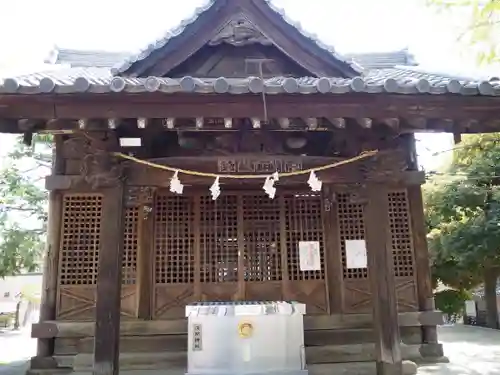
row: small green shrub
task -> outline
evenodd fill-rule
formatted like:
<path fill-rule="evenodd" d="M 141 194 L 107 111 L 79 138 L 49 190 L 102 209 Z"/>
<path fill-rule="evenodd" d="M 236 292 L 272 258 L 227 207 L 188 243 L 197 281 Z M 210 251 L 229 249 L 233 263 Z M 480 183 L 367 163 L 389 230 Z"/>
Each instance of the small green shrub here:
<path fill-rule="evenodd" d="M 434 294 L 436 308 L 441 311 L 447 316 L 447 320 L 452 322 L 456 322 L 458 318 L 463 316 L 465 308 L 465 301 L 472 299 L 471 293 L 465 290 L 457 290 L 449 289 L 447 290 L 441 291 Z"/>

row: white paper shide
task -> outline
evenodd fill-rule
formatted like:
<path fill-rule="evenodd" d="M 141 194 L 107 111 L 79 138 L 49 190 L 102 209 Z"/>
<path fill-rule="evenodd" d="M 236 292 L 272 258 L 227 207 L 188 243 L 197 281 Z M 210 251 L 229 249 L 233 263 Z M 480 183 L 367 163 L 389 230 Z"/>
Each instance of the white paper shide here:
<path fill-rule="evenodd" d="M 346 240 L 345 243 L 346 261 L 346 265 L 347 269 L 352 269 L 367 268 L 367 255 L 366 244 L 365 240 Z"/>
<path fill-rule="evenodd" d="M 320 247 L 320 243 L 317 241 L 299 241 L 299 251 L 300 271 L 317 271 L 321 270 Z"/>

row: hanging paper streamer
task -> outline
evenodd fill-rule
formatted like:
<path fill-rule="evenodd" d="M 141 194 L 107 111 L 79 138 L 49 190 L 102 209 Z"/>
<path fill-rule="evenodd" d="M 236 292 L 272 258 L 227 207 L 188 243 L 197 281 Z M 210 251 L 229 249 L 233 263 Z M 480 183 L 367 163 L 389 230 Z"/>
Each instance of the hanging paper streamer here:
<path fill-rule="evenodd" d="M 180 181 L 178 177 L 178 171 L 175 171 L 175 172 L 173 176 L 170 181 L 170 191 L 179 195 L 183 193 L 183 189 L 184 187 L 183 185 Z"/>
<path fill-rule="evenodd" d="M 271 176 L 267 176 L 263 186 L 263 189 L 269 197 L 269 198 L 274 199 L 276 193 L 276 189 L 274 186 L 275 181 L 273 177 Z"/>
<path fill-rule="evenodd" d="M 266 178 L 263 187 L 263 189 L 269 197 L 269 198 L 274 199 L 276 193 L 275 182 L 279 180 L 279 175 L 277 171 L 272 175 L 267 177 Z"/>
<path fill-rule="evenodd" d="M 215 200 L 220 196 L 221 191 L 219 181 L 219 176 L 217 176 L 214 182 L 210 188 L 212 199 Z"/>
<path fill-rule="evenodd" d="M 309 185 L 312 191 L 316 192 L 321 191 L 322 187 L 322 182 L 317 176 L 314 171 L 311 171 L 308 181 L 308 185 Z"/>

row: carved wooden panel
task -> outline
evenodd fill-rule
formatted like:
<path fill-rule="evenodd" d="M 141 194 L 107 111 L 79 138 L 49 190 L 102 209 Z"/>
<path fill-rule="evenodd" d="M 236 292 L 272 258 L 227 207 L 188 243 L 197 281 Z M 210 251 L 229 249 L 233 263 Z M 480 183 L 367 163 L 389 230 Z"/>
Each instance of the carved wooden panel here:
<path fill-rule="evenodd" d="M 102 195 L 98 194 L 66 194 L 63 198 L 61 238 L 59 266 L 59 282 L 57 312 L 57 318 L 67 320 L 93 320 L 96 297 L 96 286 L 101 233 Z M 137 254 L 138 232 L 138 209 L 127 209 L 125 212 L 124 253 L 122 273 L 123 277 L 122 300 L 122 314 L 126 317 L 133 317 L 135 313 L 135 273 Z"/>

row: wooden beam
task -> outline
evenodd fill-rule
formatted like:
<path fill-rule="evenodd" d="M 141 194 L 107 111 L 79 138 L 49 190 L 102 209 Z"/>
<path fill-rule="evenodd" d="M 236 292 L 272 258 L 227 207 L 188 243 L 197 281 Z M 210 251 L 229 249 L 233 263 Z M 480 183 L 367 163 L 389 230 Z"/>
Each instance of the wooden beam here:
<path fill-rule="evenodd" d="M 147 320 L 151 319 L 151 302 L 153 297 L 152 278 L 152 272 L 153 268 L 151 263 L 153 258 L 152 253 L 154 249 L 153 241 L 154 235 L 154 220 L 152 216 L 152 203 L 154 200 L 154 189 L 148 187 L 149 193 L 143 193 L 139 202 L 138 234 L 139 238 L 138 248 L 137 271 L 137 318 Z"/>
<path fill-rule="evenodd" d="M 94 365 L 93 375 L 119 375 L 119 348 L 120 324 L 122 268 L 124 222 L 123 218 L 124 190 L 123 186 L 119 185 L 113 188 L 104 189 L 99 260 L 97 280 L 97 292 L 95 324 Z"/>
<path fill-rule="evenodd" d="M 44 266 L 39 323 L 56 319 L 57 297 L 59 270 L 60 240 L 61 230 L 62 204 L 62 196 L 60 192 L 54 191 L 50 191 L 49 197 L 47 232 L 46 250 L 44 262 Z M 59 134 L 55 139 L 53 152 L 54 158 L 52 173 L 57 175 L 65 173 L 65 160 L 63 156 L 63 139 Z M 49 339 L 39 339 L 37 343 L 37 357 L 43 358 L 53 355 L 54 351 L 54 341 Z"/>
<path fill-rule="evenodd" d="M 202 95 L 158 95 L 145 93 L 144 95 L 107 95 L 59 96 L 55 95 L 39 96 L 18 95 L 0 96 L 0 102 L 5 102 L 5 107 L 0 110 L 0 117 L 7 119 L 17 119 L 24 118 L 43 119 L 64 118 L 68 119 L 91 118 L 131 118 L 146 117 L 153 118 L 182 117 L 230 117 L 235 118 L 250 117 L 259 117 L 262 112 L 262 102 L 260 96 L 244 95 L 230 95 L 224 94 L 208 96 Z M 374 118 L 447 118 L 455 120 L 475 120 L 482 123 L 500 118 L 500 98 L 450 96 L 446 95 L 382 95 L 366 94 L 346 95 L 299 95 L 267 95 L 266 100 L 269 118 L 296 117 L 354 118 L 359 117 L 359 108 L 363 107 L 363 116 Z M 478 126 L 472 131 L 479 132 L 483 129 Z"/>
<path fill-rule="evenodd" d="M 389 207 L 387 188 L 377 184 L 372 184 L 367 188 L 368 202 L 365 213 L 366 227 L 366 240 L 368 256 L 368 270 L 371 286 L 375 334 L 376 338 L 375 345 L 377 375 L 394 375 L 402 373 L 402 362 L 400 336 L 398 319 L 396 291 L 389 219 L 388 217 Z"/>
<path fill-rule="evenodd" d="M 372 314 L 334 314 L 332 315 L 304 316 L 304 330 L 333 330 L 354 329 L 371 328 L 373 325 L 373 318 Z M 167 335 L 183 335 L 187 333 L 187 321 L 184 319 L 172 320 L 130 320 L 122 321 L 120 327 L 121 336 L 143 336 L 164 334 Z M 45 321 L 47 322 L 33 324 L 31 336 L 34 338 L 65 338 L 90 337 L 94 335 L 95 329 L 95 324 L 91 322 L 53 321 Z M 443 314 L 438 311 L 425 311 L 423 312 L 407 312 L 398 314 L 399 317 L 398 322 L 401 327 L 409 327 L 432 326 L 443 324 Z"/>
<path fill-rule="evenodd" d="M 429 262 L 429 253 L 427 241 L 427 232 L 424 215 L 424 207 L 421 186 L 412 186 L 407 189 L 410 212 L 411 223 L 413 239 L 413 243 L 417 277 L 417 297 L 420 311 L 432 311 L 435 309 L 431 274 L 431 270 Z M 429 326 L 422 329 L 423 341 L 427 343 L 437 343 L 437 334 L 436 327 Z"/>
<path fill-rule="evenodd" d="M 374 182 L 384 182 L 390 185 L 401 186 L 422 185 L 425 181 L 425 173 L 421 171 L 404 171 L 393 174 L 381 175 L 372 179 L 366 180 L 366 176 L 360 170 L 352 170 L 349 172 L 344 172 L 334 167 L 333 169 L 317 172 L 318 177 L 325 183 L 330 183 L 339 186 L 343 186 L 351 184 L 356 184 L 369 181 Z M 172 174 L 171 172 L 158 170 L 153 168 L 134 167 L 131 163 L 129 183 L 135 185 L 144 185 L 168 188 Z M 45 188 L 50 191 L 53 190 L 63 190 L 83 188 L 89 188 L 82 180 L 81 176 L 55 176 L 51 175 L 46 177 L 45 182 Z M 187 185 L 195 185 L 204 186 L 208 184 L 207 178 L 194 176 L 184 175 L 183 182 Z M 289 177 L 280 181 L 280 185 L 286 185 L 303 184 L 304 180 L 304 176 Z M 259 181 L 242 179 L 233 182 L 239 185 L 249 185 L 259 184 Z M 207 169 L 202 166 L 196 170 L 214 173 L 212 169 Z M 326 164 L 309 164 L 304 164 L 305 168 L 318 166 Z"/>

